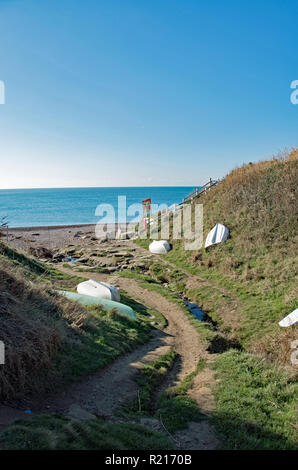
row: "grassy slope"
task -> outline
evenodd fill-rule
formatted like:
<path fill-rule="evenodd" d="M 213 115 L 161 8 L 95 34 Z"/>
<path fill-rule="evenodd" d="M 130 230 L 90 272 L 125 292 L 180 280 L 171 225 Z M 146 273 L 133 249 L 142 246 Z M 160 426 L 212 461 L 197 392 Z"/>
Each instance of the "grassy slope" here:
<path fill-rule="evenodd" d="M 203 248 L 197 252 L 185 251 L 183 242 L 173 240 L 173 250 L 166 255 L 165 259 L 197 276 L 200 288 L 185 293 L 200 305 L 225 329 L 225 313 L 236 300 L 237 310 L 235 314 L 240 317 L 240 324 L 236 327 L 234 332 L 238 340 L 245 348 L 266 354 L 271 360 L 283 363 L 289 362 L 289 330 L 283 330 L 277 325 L 277 321 L 297 307 L 297 204 L 296 183 L 298 175 L 298 150 L 285 161 L 275 160 L 248 165 L 232 172 L 216 187 L 198 201 L 204 205 L 204 238 L 217 221 L 225 224 L 230 230 L 230 237 L 227 242 L 207 250 Z M 174 284 L 178 290 L 183 290 L 183 274 L 174 271 L 168 272 L 161 266 L 152 265 L 151 272 L 158 277 L 159 272 L 169 282 Z M 137 240 L 141 245 L 148 246 L 148 240 Z M 293 340 L 296 335 L 292 333 Z"/>
<path fill-rule="evenodd" d="M 297 153 L 287 162 L 275 161 L 252 165 L 234 171 L 216 188 L 203 198 L 205 235 L 218 220 L 231 229 L 231 238 L 228 242 L 209 251 L 201 250 L 197 253 L 185 252 L 181 244 L 175 241 L 173 250 L 166 257 L 178 267 L 166 273 L 158 264 L 152 267 L 152 272 L 157 278 L 161 276 L 180 292 L 185 290 L 185 283 L 179 266 L 198 276 L 201 288 L 193 288 L 185 294 L 201 305 L 217 323 L 222 335 L 232 334 L 244 349 L 261 354 L 272 361 L 283 363 L 288 361 L 289 354 L 288 345 L 293 335 L 280 330 L 276 325 L 276 320 L 295 307 L 294 247 L 295 225 L 295 183 L 297 176 Z M 225 448 L 274 449 L 295 448 L 297 444 L 297 428 L 295 424 L 295 392 L 297 388 L 292 376 L 280 368 L 262 360 L 256 354 L 230 350 L 220 355 L 215 365 L 220 381 L 215 390 L 217 408 L 214 414 L 214 421 Z M 167 448 L 168 442 L 158 442 L 159 436 L 147 435 L 144 443 L 138 438 L 138 430 L 129 425 L 128 429 L 113 428 L 99 421 L 81 424 L 70 422 L 59 417 L 42 417 L 40 424 L 35 419 L 12 428 L 0 444 L 9 448 L 21 448 L 27 441 L 26 448 L 110 448 Z M 177 429 L 185 424 L 179 422 L 179 414 L 183 407 L 183 416 L 187 416 L 187 389 L 191 386 L 192 376 L 176 390 L 163 394 L 158 403 L 159 412 L 164 413 L 167 419 L 166 426 L 172 430 Z M 103 325 L 96 327 L 97 321 L 105 321 L 103 312 L 88 312 L 88 318 L 74 328 L 75 334 L 80 333 L 93 347 Z M 104 335 L 99 340 L 102 348 L 106 345 L 106 338 L 112 339 L 107 348 L 113 347 L 115 338 L 122 337 L 125 342 L 127 333 L 115 315 L 116 331 L 108 325 Z M 240 322 L 232 333 L 225 321 L 225 313 L 236 304 Z M 142 279 L 147 288 L 158 289 L 179 303 L 180 298 L 149 279 Z M 48 282 L 72 285 L 72 278 L 62 279 L 54 271 L 43 275 Z M 137 332 L 128 347 L 132 347 L 148 331 L 141 326 L 143 332 Z M 212 335 L 208 328 L 198 328 L 205 340 L 212 340 Z M 67 332 L 74 327 L 67 311 L 66 319 L 62 313 L 62 322 L 67 321 Z M 71 374 L 83 374 L 87 371 L 82 363 L 82 370 L 77 370 L 77 360 Z M 153 384 L 147 381 L 144 390 L 151 394 Z M 34 264 L 30 269 L 30 276 L 40 268 Z M 90 358 L 87 352 L 85 366 L 89 368 Z M 85 344 L 79 344 L 80 351 L 89 349 Z M 194 417 L 190 402 L 189 417 Z M 71 357 L 75 352 L 71 348 L 71 354 L 64 355 Z M 128 439 L 123 440 L 123 430 Z M 103 439 L 98 441 L 99 434 Z"/>
<path fill-rule="evenodd" d="M 1 245 L 0 268 L 0 298 L 1 302 L 0 339 L 5 343 L 6 353 L 6 364 L 0 368 L 0 395 L 2 399 L 11 399 L 15 396 L 21 396 L 31 390 L 52 386 L 78 380 L 104 366 L 121 354 L 130 350 L 149 339 L 150 328 L 146 317 L 137 304 L 134 305 L 141 321 L 137 323 L 113 311 L 106 312 L 100 307 L 91 307 L 87 309 L 60 296 L 53 291 L 52 287 L 72 287 L 78 282 L 79 278 L 62 274 L 35 260 Z"/>
<path fill-rule="evenodd" d="M 285 370 L 278 368 L 278 364 L 290 366 L 291 343 L 297 336 L 297 326 L 283 331 L 277 324 L 278 320 L 297 307 L 296 286 L 297 256 L 295 246 L 297 239 L 297 204 L 296 185 L 298 169 L 298 151 L 294 151 L 286 161 L 276 160 L 248 165 L 232 172 L 216 187 L 198 201 L 204 204 L 204 238 L 217 221 L 225 224 L 230 230 L 231 237 L 226 243 L 207 250 L 203 248 L 197 252 L 184 251 L 182 242 L 173 240 L 173 250 L 164 257 L 178 268 L 168 270 L 160 263 L 151 266 L 151 273 L 157 278 L 165 281 L 200 305 L 217 324 L 217 329 L 222 337 L 232 338 L 244 350 L 223 352 L 216 364 L 217 374 L 221 380 L 215 391 L 217 407 L 215 417 L 216 428 L 222 433 L 223 445 L 228 448 L 294 448 L 297 443 L 296 412 L 294 395 L 297 385 L 293 379 L 293 370 L 290 376 Z M 197 285 L 187 290 L 183 274 L 179 268 L 185 269 L 197 277 Z M 201 334 L 212 342 L 214 335 L 201 329 Z M 148 248 L 149 240 L 136 240 L 141 245 Z M 231 311 L 235 316 L 235 327 L 231 326 Z M 270 362 L 260 361 L 260 355 Z"/>

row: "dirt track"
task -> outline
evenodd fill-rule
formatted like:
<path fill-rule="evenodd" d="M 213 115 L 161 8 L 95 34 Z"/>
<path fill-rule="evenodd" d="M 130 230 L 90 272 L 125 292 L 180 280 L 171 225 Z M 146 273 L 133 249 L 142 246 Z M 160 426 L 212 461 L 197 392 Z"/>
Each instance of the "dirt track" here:
<path fill-rule="evenodd" d="M 86 410 L 90 411 L 102 416 L 113 416 L 116 410 L 127 400 L 135 397 L 137 392 L 137 386 L 134 379 L 138 370 L 144 363 L 149 362 L 164 354 L 172 348 L 180 355 L 179 367 L 175 369 L 172 385 L 175 385 L 194 370 L 198 361 L 205 353 L 200 347 L 197 332 L 189 322 L 180 307 L 158 293 L 141 288 L 135 279 L 117 278 L 117 284 L 135 299 L 140 301 L 147 306 L 155 308 L 166 317 L 168 324 L 164 331 L 155 330 L 153 337 L 148 343 L 139 347 L 132 352 L 121 357 L 112 364 L 85 380 L 80 384 L 73 385 L 66 392 L 63 397 L 54 398 L 47 402 L 49 410 L 66 413 L 68 408 L 75 403 Z M 94 273 L 83 273 L 84 277 L 102 280 L 104 276 Z"/>
<path fill-rule="evenodd" d="M 121 357 L 109 366 L 78 384 L 72 386 L 65 392 L 63 396 L 53 397 L 46 402 L 47 409 L 43 411 L 59 412 L 84 419 L 84 415 L 88 418 L 86 411 L 112 420 L 119 408 L 128 400 L 136 398 L 138 389 L 135 380 L 137 372 L 145 363 L 149 362 L 166 353 L 170 349 L 174 349 L 179 355 L 180 359 L 169 376 L 167 386 L 177 385 L 182 379 L 195 370 L 198 360 L 208 354 L 200 344 L 196 329 L 192 326 L 179 306 L 167 299 L 157 292 L 148 291 L 140 286 L 136 280 L 127 278 L 117 277 L 114 281 L 131 296 L 145 305 L 155 308 L 164 315 L 168 322 L 167 327 L 162 331 L 154 330 L 152 339 L 132 352 Z M 194 449 L 194 448 L 209 449 L 215 448 L 218 442 L 213 433 L 212 427 L 205 421 L 197 423 L 190 423 L 189 429 L 178 433 L 177 437 L 183 448 Z M 214 383 L 213 373 L 207 369 L 202 376 L 198 375 L 195 382 L 195 389 L 191 390 L 191 395 L 197 402 L 202 412 L 209 413 L 214 403 L 210 386 Z M 100 274 L 84 272 L 83 277 L 102 280 L 107 277 Z M 63 271 L 70 272 L 62 267 Z"/>
<path fill-rule="evenodd" d="M 57 413 L 83 420 L 98 416 L 104 417 L 110 421 L 120 421 L 117 412 L 125 402 L 137 397 L 138 387 L 135 379 L 139 369 L 147 362 L 151 361 L 166 353 L 169 349 L 173 349 L 180 355 L 162 388 L 177 385 L 182 379 L 195 370 L 198 360 L 202 357 L 209 357 L 200 341 L 196 329 L 191 325 L 182 309 L 176 304 L 157 292 L 144 289 L 135 279 L 121 277 L 116 273 L 109 275 L 90 272 L 85 272 L 80 272 L 81 277 L 92 278 L 99 281 L 108 281 L 116 284 L 133 298 L 148 307 L 152 307 L 160 312 L 167 320 L 167 326 L 162 330 L 154 330 L 150 341 L 131 352 L 118 358 L 113 363 L 77 384 L 72 385 L 63 392 L 59 392 L 55 395 L 40 397 L 39 403 L 32 407 L 33 414 L 46 413 Z M 175 445 L 184 450 L 199 449 L 214 449 L 218 444 L 211 425 L 205 420 L 197 423 L 189 423 L 189 428 L 175 434 Z M 196 400 L 201 411 L 207 415 L 213 410 L 213 397 L 211 389 L 214 382 L 213 372 L 206 368 L 196 376 L 194 386 L 190 392 L 190 396 Z M 158 420 L 150 420 L 147 424 L 141 423 L 159 431 L 165 432 Z M 145 250 L 128 242 L 128 246 L 134 247 L 134 257 L 144 254 Z M 64 272 L 74 274 L 74 270 L 59 265 L 58 269 Z M 123 245 L 115 243 L 117 250 L 123 250 Z M 14 414 L 18 410 L 11 410 L 12 419 Z M 11 421 L 8 415 L 7 424 Z"/>

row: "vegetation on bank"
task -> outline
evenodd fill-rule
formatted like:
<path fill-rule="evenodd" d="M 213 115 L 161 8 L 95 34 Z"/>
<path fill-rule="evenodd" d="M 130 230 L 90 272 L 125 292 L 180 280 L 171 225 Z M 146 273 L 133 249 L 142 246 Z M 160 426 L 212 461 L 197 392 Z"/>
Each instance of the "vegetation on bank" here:
<path fill-rule="evenodd" d="M 212 321 L 208 330 L 199 327 L 200 336 L 207 342 L 207 350 L 220 354 L 214 365 L 220 380 L 215 390 L 216 406 L 214 421 L 224 448 L 249 449 L 292 449 L 298 447 L 297 432 L 297 412 L 294 397 L 297 392 L 297 375 L 291 363 L 291 342 L 297 338 L 297 326 L 287 329 L 279 328 L 278 321 L 297 307 L 297 196 L 298 154 L 297 149 L 285 158 L 247 165 L 232 172 L 217 186 L 197 200 L 204 205 L 204 240 L 212 227 L 219 221 L 230 229 L 230 237 L 226 243 L 194 252 L 184 250 L 183 242 L 171 239 L 173 250 L 152 264 L 147 276 L 152 276 L 159 283 L 167 285 L 168 289 L 161 288 L 162 293 L 175 290 L 200 306 Z M 135 242 L 147 249 L 151 240 L 139 240 Z M 192 281 L 187 283 L 185 271 L 191 276 Z M 156 285 L 151 281 L 152 288 L 157 289 Z"/>
<path fill-rule="evenodd" d="M 202 248 L 195 252 L 184 250 L 183 240 L 171 240 L 173 249 L 163 258 L 175 265 L 175 270 L 155 262 L 150 268 L 150 274 L 174 287 L 200 306 L 217 324 L 219 330 L 233 338 L 244 348 L 263 355 L 273 362 L 290 365 L 291 341 L 295 339 L 297 328 L 281 329 L 277 321 L 297 307 L 297 190 L 298 168 L 298 150 L 294 150 L 286 157 L 244 166 L 233 171 L 218 185 L 198 199 L 204 209 L 204 240 L 212 227 L 218 222 L 222 223 L 230 229 L 230 237 L 227 242 L 208 249 Z M 185 287 L 184 269 L 196 277 L 196 285 Z M 136 240 L 140 245 L 147 247 L 150 240 Z"/>
<path fill-rule="evenodd" d="M 219 356 L 215 364 L 217 375 L 220 380 L 215 389 L 216 409 L 214 420 L 216 428 L 220 435 L 225 449 L 246 449 L 250 450 L 277 449 L 298 449 L 297 411 L 297 396 L 298 388 L 295 379 L 279 367 L 274 367 L 253 354 L 232 350 Z"/>
<path fill-rule="evenodd" d="M 151 326 L 143 320 L 147 317 L 139 308 L 140 322 L 136 322 L 112 310 L 108 312 L 97 306 L 86 308 L 76 303 L 69 301 L 55 292 L 52 287 L 57 282 L 64 285 L 75 284 L 78 278 L 62 274 L 58 276 L 56 270 L 45 270 L 43 264 L 12 249 L 3 248 L 0 258 L 0 340 L 5 343 L 6 365 L 0 369 L 0 399 L 12 399 L 34 390 L 40 391 L 43 387 L 55 386 L 78 380 L 106 365 L 117 357 L 149 339 Z M 139 306 L 135 305 L 137 312 Z"/>
<path fill-rule="evenodd" d="M 247 165 L 233 172 L 198 201 L 204 204 L 204 238 L 217 221 L 229 226 L 231 237 L 227 242 L 207 250 L 203 248 L 197 252 L 184 251 L 182 242 L 173 240 L 173 250 L 161 259 L 150 264 L 147 274 L 124 271 L 118 275 L 135 277 L 145 289 L 157 291 L 179 305 L 196 328 L 210 353 L 217 353 L 214 367 L 219 381 L 214 389 L 216 404 L 212 419 L 224 449 L 297 449 L 297 436 L 295 394 L 297 390 L 294 371 L 290 362 L 290 343 L 296 337 L 297 328 L 281 329 L 277 324 L 278 320 L 297 306 L 295 269 L 297 258 L 294 245 L 296 233 L 297 208 L 295 204 L 298 156 L 297 150 L 287 158 Z M 54 292 L 52 288 L 72 288 L 81 278 L 63 274 L 45 264 L 0 244 L 0 331 L 8 348 L 6 373 L 0 370 L 0 388 L 4 398 L 17 391 L 21 394 L 41 386 L 35 381 L 38 374 L 40 383 L 64 383 L 81 378 L 108 363 L 120 354 L 149 339 L 151 319 L 162 326 L 166 320 L 155 309 L 148 309 L 124 293 L 125 301 L 137 311 L 141 322 L 137 324 L 113 311 L 105 312 L 99 307 L 86 308 L 68 301 Z M 97 418 L 83 423 L 54 415 L 36 417 L 31 420 L 17 423 L 0 437 L 0 448 L 17 449 L 170 449 L 171 445 L 165 436 L 131 424 L 109 424 Z M 157 392 L 174 363 L 177 355 L 172 351 L 145 367 L 139 376 L 139 398 L 124 411 L 134 417 L 149 416 L 158 418 L 170 433 L 186 427 L 189 421 L 204 419 L 195 403 L 188 395 L 196 375 L 206 365 L 201 360 L 196 370 L 176 387 L 163 391 L 158 398 Z M 193 317 L 183 302 L 183 295 L 200 305 L 207 314 L 208 321 L 203 323 Z M 136 240 L 143 246 L 148 246 L 148 240 Z M 192 275 L 190 283 L 185 272 Z"/>
<path fill-rule="evenodd" d="M 140 373 L 136 380 L 138 385 L 138 397 L 130 403 L 126 404 L 124 407 L 124 413 L 132 413 L 136 417 L 147 416 L 154 413 L 154 396 L 158 387 L 159 387 L 167 375 L 169 371 L 173 366 L 174 362 L 177 357 L 177 352 L 171 350 L 154 361 L 151 362 L 144 365 L 140 371 Z"/>
<path fill-rule="evenodd" d="M 181 297 L 175 288 L 175 284 L 169 285 L 166 289 L 161 280 L 155 279 L 150 276 L 146 275 L 133 271 L 126 271 L 118 273 L 121 277 L 133 278 L 138 280 L 141 287 L 150 291 L 155 291 L 162 295 L 172 302 L 177 304 L 185 314 L 190 322 L 197 330 L 200 334 L 200 341 L 204 340 L 207 348 L 209 342 L 216 336 L 212 323 L 208 322 L 209 321 L 202 322 L 195 318 L 193 314 L 191 313 Z M 163 271 L 166 272 L 165 266 Z"/>
<path fill-rule="evenodd" d="M 137 379 L 139 390 L 137 399 L 123 407 L 124 416 L 130 415 L 137 419 L 144 417 L 154 417 L 160 421 L 165 429 L 170 433 L 174 433 L 179 430 L 187 428 L 189 421 L 198 421 L 205 418 L 200 412 L 197 404 L 187 393 L 193 385 L 193 381 L 198 372 L 204 368 L 205 361 L 202 358 L 197 365 L 196 370 L 183 379 L 178 386 L 168 388 L 157 395 L 158 390 L 162 385 L 173 366 L 175 361 L 180 359 L 178 355 L 175 351 L 171 350 L 154 361 L 143 366 Z"/>

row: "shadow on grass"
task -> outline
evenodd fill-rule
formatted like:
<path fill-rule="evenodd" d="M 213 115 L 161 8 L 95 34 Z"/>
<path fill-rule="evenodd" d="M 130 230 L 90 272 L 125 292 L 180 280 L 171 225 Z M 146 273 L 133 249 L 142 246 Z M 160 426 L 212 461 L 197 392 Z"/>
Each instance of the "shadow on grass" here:
<path fill-rule="evenodd" d="M 288 436 L 287 438 L 283 435 L 266 429 L 262 426 L 248 420 L 246 421 L 236 416 L 236 414 L 232 415 L 224 412 L 220 412 L 213 415 L 212 421 L 218 434 L 219 438 L 221 438 L 222 443 L 220 446 L 221 449 L 230 450 L 298 450 L 297 432 L 293 426 L 293 431 L 292 436 Z"/>

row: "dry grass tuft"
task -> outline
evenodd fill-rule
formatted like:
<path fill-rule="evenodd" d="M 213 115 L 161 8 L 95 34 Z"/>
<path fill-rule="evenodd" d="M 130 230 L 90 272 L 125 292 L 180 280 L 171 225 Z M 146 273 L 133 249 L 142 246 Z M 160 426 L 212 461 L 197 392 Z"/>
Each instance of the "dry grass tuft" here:
<path fill-rule="evenodd" d="M 296 234 L 297 212 L 297 187 L 298 165 L 298 150 L 293 150 L 287 157 L 279 158 L 254 164 L 249 164 L 234 170 L 221 182 L 219 186 L 202 198 L 207 219 L 206 231 L 211 229 L 210 225 L 217 222 L 219 217 L 225 223 L 229 224 L 231 229 L 235 229 L 237 235 L 237 227 L 241 227 L 241 238 L 249 244 L 260 242 L 264 245 L 280 238 L 287 240 Z"/>
<path fill-rule="evenodd" d="M 297 340 L 297 330 L 296 326 L 291 328 L 283 329 L 276 329 L 275 332 L 268 334 L 263 338 L 254 344 L 251 350 L 253 352 L 264 357 L 270 361 L 274 363 L 279 365 L 291 367 L 291 356 L 295 351 L 295 349 L 291 347 L 293 341 Z"/>
<path fill-rule="evenodd" d="M 25 280 L 23 270 L 2 259 L 0 263 L 0 339 L 5 345 L 5 365 L 0 366 L 0 396 L 7 399 L 19 392 L 23 392 L 34 384 L 37 386 L 37 376 L 50 366 L 52 358 L 68 335 L 67 331 L 71 331 L 82 326 L 86 318 L 86 311 L 76 303 L 68 302 L 49 289 L 49 285 Z"/>

